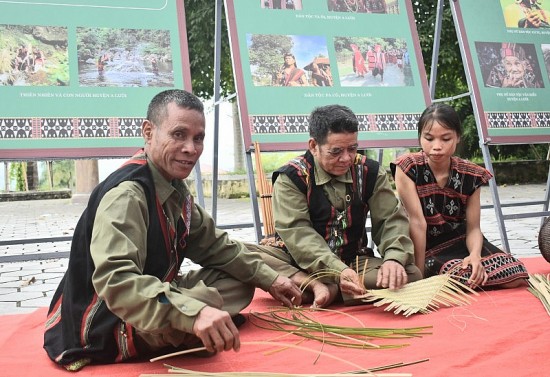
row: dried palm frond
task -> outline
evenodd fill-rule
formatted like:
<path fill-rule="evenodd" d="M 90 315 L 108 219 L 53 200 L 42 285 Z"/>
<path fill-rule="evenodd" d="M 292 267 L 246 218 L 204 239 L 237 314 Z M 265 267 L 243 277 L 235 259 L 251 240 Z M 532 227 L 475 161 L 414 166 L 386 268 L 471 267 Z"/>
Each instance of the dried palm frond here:
<path fill-rule="evenodd" d="M 474 298 L 467 294 L 479 295 L 474 290 L 454 279 L 449 274 L 442 274 L 407 284 L 398 290 L 383 289 L 369 290 L 361 299 L 365 302 L 372 302 L 376 306 L 388 305 L 384 311 L 389 311 L 394 310 L 395 315 L 401 313 L 406 316 L 417 313 L 427 313 L 437 310 L 441 305 L 449 307 L 469 304 Z"/>
<path fill-rule="evenodd" d="M 388 305 L 386 311 L 394 310 L 395 314 L 403 313 L 406 317 L 416 313 L 428 313 L 437 310 L 441 305 L 449 307 L 469 304 L 474 298 L 468 294 L 480 295 L 468 286 L 453 278 L 452 274 L 443 274 L 434 276 L 407 284 L 399 290 L 381 289 L 377 289 L 367 290 L 366 295 L 355 297 L 353 298 L 365 302 L 373 302 L 375 306 L 379 306 Z M 329 269 L 323 269 L 309 275 L 308 279 L 299 287 L 303 292 L 315 279 L 334 278 L 337 280 L 340 276 L 340 271 Z M 367 266 L 365 262 L 361 276 L 361 281 L 364 281 L 364 276 Z M 357 272 L 359 276 L 358 268 Z"/>
<path fill-rule="evenodd" d="M 550 275 L 530 274 L 528 280 L 529 286 L 528 290 L 536 297 L 540 300 L 549 315 L 550 315 Z"/>

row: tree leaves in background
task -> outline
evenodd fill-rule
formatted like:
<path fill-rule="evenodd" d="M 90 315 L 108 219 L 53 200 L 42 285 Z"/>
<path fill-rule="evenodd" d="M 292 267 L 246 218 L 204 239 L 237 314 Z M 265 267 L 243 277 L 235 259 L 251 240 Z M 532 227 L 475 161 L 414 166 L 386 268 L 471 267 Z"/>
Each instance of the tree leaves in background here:
<path fill-rule="evenodd" d="M 215 16 L 216 0 L 186 0 L 185 3 L 193 93 L 203 98 L 212 98 L 214 83 L 214 62 Z M 436 99 L 456 96 L 469 91 L 449 1 L 444 1 L 444 8 L 438 60 L 437 82 L 435 95 Z M 425 67 L 428 77 L 431 71 L 433 45 L 438 0 L 413 0 L 412 5 Z M 465 158 L 481 157 L 481 151 L 470 97 L 466 96 L 449 102 L 459 114 L 463 124 L 464 132 L 458 151 L 459 155 Z M 221 95 L 226 96 L 233 93 L 235 89 L 225 14 L 224 9 L 222 17 Z M 499 145 L 491 147 L 491 155 L 497 160 L 514 157 L 533 159 L 546 155 L 546 144 L 536 145 Z"/>
<path fill-rule="evenodd" d="M 185 5 L 187 32 L 188 37 L 190 66 L 193 92 L 199 97 L 207 99 L 213 97 L 214 81 L 214 63 L 215 41 L 215 20 L 216 0 L 186 0 Z M 221 95 L 224 96 L 234 93 L 235 89 L 227 27 L 225 16 L 225 8 L 223 5 L 222 24 L 221 47 L 221 73 L 220 75 Z"/>

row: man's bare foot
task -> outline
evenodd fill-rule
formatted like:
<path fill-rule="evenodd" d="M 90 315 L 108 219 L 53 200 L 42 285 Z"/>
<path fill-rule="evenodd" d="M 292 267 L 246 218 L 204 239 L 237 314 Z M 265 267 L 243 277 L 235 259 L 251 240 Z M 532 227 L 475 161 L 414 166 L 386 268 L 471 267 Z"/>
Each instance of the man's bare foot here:
<path fill-rule="evenodd" d="M 302 304 L 312 304 L 312 307 L 326 307 L 334 301 L 338 295 L 339 291 L 338 285 L 334 283 L 325 284 L 317 280 L 309 280 L 308 275 L 303 272 L 298 272 L 289 278 L 296 283 L 299 287 L 308 284 L 302 294 Z"/>
<path fill-rule="evenodd" d="M 339 290 L 338 285 L 334 283 L 325 284 L 318 281 L 316 285 L 315 283 L 312 287 L 313 294 L 315 298 L 313 302 L 312 307 L 317 308 L 317 307 L 321 308 L 329 306 L 336 298 L 338 294 Z"/>

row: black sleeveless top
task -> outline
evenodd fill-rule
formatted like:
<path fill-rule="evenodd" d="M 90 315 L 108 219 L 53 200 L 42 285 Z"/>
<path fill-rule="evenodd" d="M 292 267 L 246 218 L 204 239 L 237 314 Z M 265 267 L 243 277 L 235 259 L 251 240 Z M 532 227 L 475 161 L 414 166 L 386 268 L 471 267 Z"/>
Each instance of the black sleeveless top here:
<path fill-rule="evenodd" d="M 92 231 L 97 209 L 102 198 L 110 189 L 125 181 L 136 181 L 143 187 L 146 196 L 149 215 L 149 227 L 147 231 L 147 255 L 143 274 L 155 276 L 163 281 L 171 281 L 176 277 L 184 256 L 185 239 L 188 233 L 184 221 L 179 217 L 175 247 L 167 231 L 168 227 L 160 203 L 157 198 L 152 175 L 145 159 L 132 158 L 98 185 L 91 194 L 88 205 L 76 226 L 72 241 L 68 268 L 53 297 L 49 308 L 44 339 L 44 347 L 52 360 L 71 369 L 78 369 L 92 362 L 101 363 L 120 362 L 136 356 L 137 352 L 133 341 L 134 329 L 109 311 L 104 301 L 97 296 L 92 284 L 92 274 L 95 268 L 90 252 L 90 246 Z"/>
<path fill-rule="evenodd" d="M 365 227 L 367 216 L 369 210 L 368 201 L 372 194 L 377 177 L 379 166 L 378 162 L 367 159 L 364 155 L 357 154 L 353 165 L 350 169 L 352 176 L 353 183 L 346 185 L 346 208 L 342 211 L 338 211 L 326 197 L 322 186 L 316 185 L 314 172 L 315 166 L 313 156 L 308 150 L 304 155 L 296 158 L 273 173 L 272 180 L 274 184 L 280 172 L 286 174 L 302 193 L 306 195 L 311 220 L 314 228 L 325 240 L 330 248 L 344 263 L 348 264 L 355 259 L 356 255 L 364 254 L 368 243 L 368 238 Z M 373 254 L 369 249 L 368 254 Z"/>

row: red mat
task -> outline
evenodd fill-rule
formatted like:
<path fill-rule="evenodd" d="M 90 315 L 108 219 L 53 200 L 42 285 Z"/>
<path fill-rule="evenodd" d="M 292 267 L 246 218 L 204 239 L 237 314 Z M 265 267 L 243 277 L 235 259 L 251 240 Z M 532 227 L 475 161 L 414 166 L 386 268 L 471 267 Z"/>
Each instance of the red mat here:
<path fill-rule="evenodd" d="M 538 299 L 524 288 L 517 289 L 483 292 L 472 305 L 456 308 L 444 308 L 427 315 L 415 315 L 408 318 L 383 311 L 370 305 L 336 308 L 352 315 L 369 327 L 382 327 L 397 328 L 423 326 L 433 326 L 432 334 L 420 338 L 392 340 L 392 344 L 409 343 L 406 348 L 383 350 L 359 350 L 326 346 L 322 349 L 327 353 L 342 358 L 366 368 L 425 359 L 430 361 L 394 369 L 385 372 L 410 373 L 414 376 L 469 376 L 511 376 L 550 376 L 550 358 L 547 354 L 550 344 L 550 317 Z M 246 342 L 273 340 L 282 333 L 259 329 L 248 321 L 241 329 L 241 341 L 245 342 L 239 353 L 225 352 L 211 358 L 197 358 L 189 356 L 180 356 L 152 363 L 140 362 L 111 365 L 88 366 L 78 373 L 78 377 L 95 376 L 138 376 L 144 373 L 160 374 L 168 372 L 163 363 L 189 369 L 212 372 L 235 371 L 260 371 L 290 373 L 330 373 L 354 370 L 351 366 L 318 353 L 291 349 L 265 355 L 265 351 L 272 351 L 277 347 L 269 346 L 246 345 Z M 5 377 L 38 376 L 44 377 L 65 376 L 71 374 L 50 361 L 42 347 L 46 308 L 28 314 L 20 315 L 6 315 L 0 317 L 0 375 Z M 550 274 L 550 265 L 541 257 L 523 259 L 529 273 Z M 275 302 L 264 292 L 258 291 L 252 305 L 245 311 L 264 311 Z M 348 318 L 334 313 L 324 313 L 319 317 L 323 322 L 347 325 L 356 325 Z M 322 348 L 321 343 L 307 340 L 300 345 L 319 352 Z M 377 340 L 373 343 L 382 344 L 387 342 Z M 287 336 L 283 341 L 292 341 Z"/>

